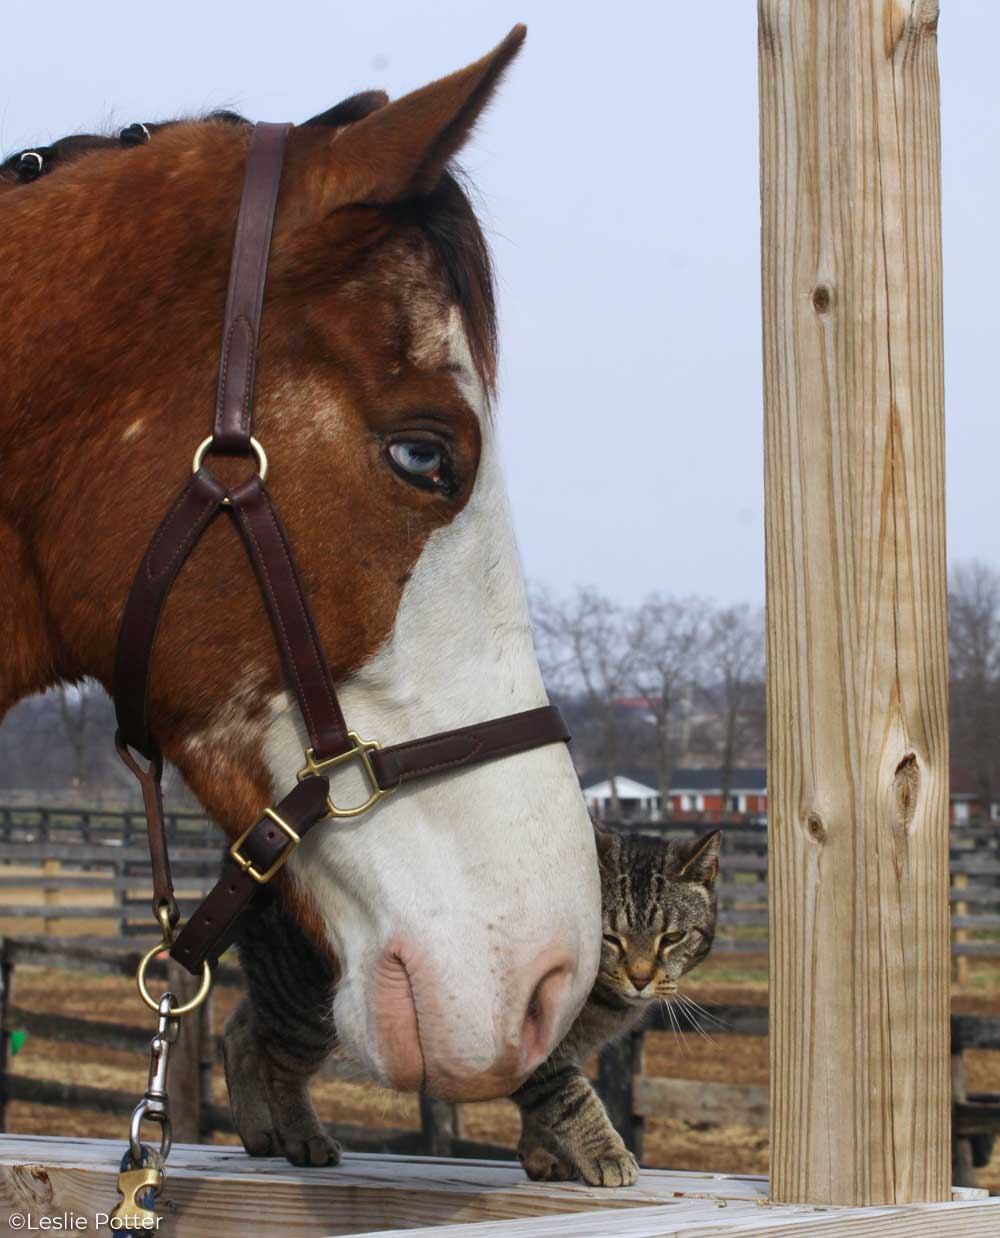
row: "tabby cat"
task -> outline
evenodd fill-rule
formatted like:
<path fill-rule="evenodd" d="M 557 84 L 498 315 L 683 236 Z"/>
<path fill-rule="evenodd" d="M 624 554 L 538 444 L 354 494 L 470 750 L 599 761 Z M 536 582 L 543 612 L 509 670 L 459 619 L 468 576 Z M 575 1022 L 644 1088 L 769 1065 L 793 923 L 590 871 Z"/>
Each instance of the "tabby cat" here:
<path fill-rule="evenodd" d="M 581 1068 L 595 1050 L 635 1028 L 657 1001 L 670 1001 L 678 992 L 678 980 L 709 954 L 716 924 L 716 881 L 721 835 L 717 830 L 688 845 L 653 838 L 597 831 L 602 884 L 603 947 L 598 975 L 593 989 L 578 1018 L 556 1050 L 512 1096 L 521 1111 L 522 1133 L 517 1153 L 527 1174 L 534 1179 L 565 1180 L 578 1176 L 594 1186 L 631 1185 L 639 1170 Z"/>
<path fill-rule="evenodd" d="M 715 923 L 715 882 L 720 836 L 718 831 L 688 845 L 598 831 L 597 838 L 601 868 L 604 942 L 599 973 L 592 993 L 571 1030 L 551 1056 L 513 1096 L 523 1115 L 519 1155 L 529 1177 L 561 1181 L 578 1175 L 593 1185 L 627 1185 L 635 1181 L 637 1167 L 579 1067 L 595 1049 L 632 1029 L 655 1003 L 676 994 L 678 979 L 709 954 Z M 238 943 L 249 992 L 226 1023 L 223 1041 L 226 1078 L 235 1125 L 250 1156 L 285 1155 L 294 1165 L 335 1165 L 341 1151 L 317 1118 L 310 1095 L 310 1079 L 336 1048 L 336 1033 L 330 1013 L 337 977 L 333 963 L 311 943 L 271 891 L 267 907 L 242 921 Z"/>

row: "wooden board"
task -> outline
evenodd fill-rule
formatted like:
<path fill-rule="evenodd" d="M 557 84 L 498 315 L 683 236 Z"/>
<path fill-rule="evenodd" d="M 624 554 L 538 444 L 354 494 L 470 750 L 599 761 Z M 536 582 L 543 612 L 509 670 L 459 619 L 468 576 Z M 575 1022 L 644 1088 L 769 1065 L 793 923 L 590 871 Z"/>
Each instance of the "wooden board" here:
<path fill-rule="evenodd" d="M 429 1237 L 482 1238 L 537 1235 L 564 1238 L 656 1238 L 660 1235 L 826 1234 L 833 1238 L 870 1234 L 981 1238 L 1000 1232 L 1000 1201 L 982 1200 L 983 1192 L 963 1191 L 953 1205 L 843 1212 L 769 1205 L 765 1178 L 646 1170 L 634 1188 L 602 1190 L 578 1184 L 531 1184 L 516 1164 L 496 1162 L 347 1154 L 339 1167 L 301 1171 L 278 1159 L 253 1160 L 235 1148 L 180 1145 L 171 1154 L 158 1233 L 166 1238 L 244 1238 L 246 1234 L 280 1235 L 284 1238 L 331 1238 L 335 1235 L 378 1233 L 382 1238 L 423 1228 Z M 124 1146 L 117 1141 L 58 1139 L 0 1135 L 0 1219 L 30 1214 L 36 1225 L 42 1216 L 92 1218 L 97 1210 L 109 1211 L 116 1199 L 114 1171 Z"/>
<path fill-rule="evenodd" d="M 944 421 L 937 0 L 759 0 L 759 32 L 768 648 L 771 1168 L 774 1196 L 787 1202 L 857 1205 L 947 1199 L 950 1177 L 947 625 L 944 504 Z"/>
<path fill-rule="evenodd" d="M 721 1206 L 715 1200 L 694 1200 L 663 1207 L 644 1207 L 622 1212 L 598 1211 L 582 1216 L 437 1227 L 421 1230 L 421 1238 L 784 1238 L 995 1238 L 1000 1220 L 1000 1202 L 945 1204 L 891 1208 L 823 1210 L 797 1206 L 763 1206 L 736 1200 Z M 408 1238 L 414 1231 L 397 1229 L 372 1233 L 365 1238 Z"/>

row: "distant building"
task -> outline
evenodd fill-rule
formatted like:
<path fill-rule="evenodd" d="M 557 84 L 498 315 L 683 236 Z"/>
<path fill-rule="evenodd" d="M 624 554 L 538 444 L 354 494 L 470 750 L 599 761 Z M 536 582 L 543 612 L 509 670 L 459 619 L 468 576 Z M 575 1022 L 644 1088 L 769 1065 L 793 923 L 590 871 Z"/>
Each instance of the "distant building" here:
<path fill-rule="evenodd" d="M 995 792 L 991 802 L 987 807 L 982 791 L 977 785 L 975 779 L 970 772 L 961 768 L 951 767 L 951 820 L 953 825 L 960 825 L 974 820 L 983 821 L 987 820 L 1000 823 L 1000 787 Z"/>
<path fill-rule="evenodd" d="M 764 768 L 733 769 L 729 795 L 723 803 L 721 770 L 680 768 L 673 772 L 669 796 L 669 815 L 675 819 L 708 819 L 735 814 L 761 816 L 766 815 L 767 803 L 766 772 Z M 654 771 L 629 769 L 617 774 L 615 780 L 621 816 L 627 819 L 657 820 L 663 816 L 657 776 Z M 613 815 L 610 780 L 596 772 L 581 778 L 584 796 L 590 810 L 596 818 L 605 819 Z"/>
<path fill-rule="evenodd" d="M 677 769 L 671 778 L 670 801 L 673 816 L 682 818 L 686 815 L 713 814 L 733 814 L 763 816 L 767 810 L 767 771 L 764 767 L 736 768 L 731 771 L 729 796 L 723 802 L 721 770 L 717 769 Z"/>
<path fill-rule="evenodd" d="M 733 769 L 729 794 L 723 803 L 721 770 L 714 768 L 678 768 L 672 773 L 669 797 L 669 816 L 675 820 L 708 820 L 735 815 L 765 818 L 768 804 L 766 770 L 762 767 Z M 663 816 L 656 772 L 649 769 L 627 768 L 615 776 L 622 819 L 659 821 Z M 991 821 L 1000 825 L 1000 788 L 988 808 L 972 777 L 960 769 L 953 769 L 951 775 L 951 823 L 957 826 L 974 821 Z M 598 820 L 613 817 L 610 780 L 600 771 L 592 771 L 581 776 L 581 785 L 589 810 Z"/>
<path fill-rule="evenodd" d="M 660 817 L 660 795 L 656 788 L 622 774 L 615 776 L 615 784 L 620 807 L 620 815 L 624 818 L 654 820 Z M 583 787 L 584 796 L 591 814 L 598 819 L 606 819 L 613 816 L 611 783 L 609 778 Z"/>

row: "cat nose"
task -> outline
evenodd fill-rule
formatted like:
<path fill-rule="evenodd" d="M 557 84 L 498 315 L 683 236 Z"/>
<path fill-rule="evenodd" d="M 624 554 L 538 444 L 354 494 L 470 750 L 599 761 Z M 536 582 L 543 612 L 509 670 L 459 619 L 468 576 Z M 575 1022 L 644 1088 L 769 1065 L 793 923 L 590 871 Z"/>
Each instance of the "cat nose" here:
<path fill-rule="evenodd" d="M 642 992 L 650 983 L 653 977 L 653 973 L 652 969 L 646 970 L 633 970 L 629 969 L 628 974 L 629 980 L 637 991 Z"/>

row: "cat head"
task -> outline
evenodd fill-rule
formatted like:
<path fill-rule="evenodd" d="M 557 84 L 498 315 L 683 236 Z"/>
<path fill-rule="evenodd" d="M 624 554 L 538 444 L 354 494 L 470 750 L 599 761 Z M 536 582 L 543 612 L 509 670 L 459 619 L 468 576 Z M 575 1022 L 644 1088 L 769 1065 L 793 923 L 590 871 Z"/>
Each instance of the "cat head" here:
<path fill-rule="evenodd" d="M 609 831 L 596 831 L 602 878 L 603 945 L 597 986 L 635 1004 L 671 996 L 680 978 L 708 955 L 714 937 L 717 903 L 716 887 L 721 831 L 714 831 L 689 844 L 635 835 L 626 837 Z"/>

